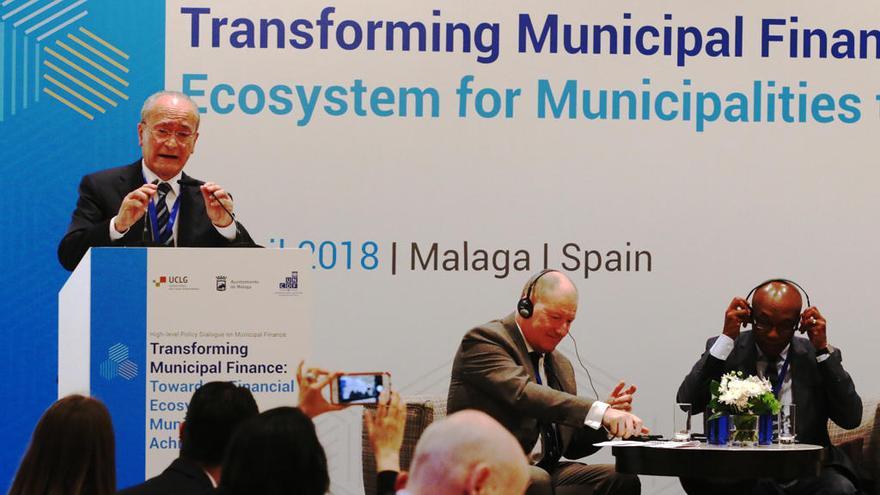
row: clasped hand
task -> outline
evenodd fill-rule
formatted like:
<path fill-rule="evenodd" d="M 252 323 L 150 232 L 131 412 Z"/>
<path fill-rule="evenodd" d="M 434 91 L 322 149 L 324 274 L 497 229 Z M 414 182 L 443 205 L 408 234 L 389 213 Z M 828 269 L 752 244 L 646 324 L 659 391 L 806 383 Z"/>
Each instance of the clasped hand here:
<path fill-rule="evenodd" d="M 144 216 L 152 198 L 158 191 L 157 185 L 149 183 L 143 185 L 127 194 L 123 199 L 115 219 L 114 227 L 117 232 L 124 233 Z M 200 190 L 205 206 L 207 215 L 214 225 L 220 228 L 228 227 L 234 220 L 230 215 L 234 210 L 234 206 L 231 196 L 220 186 L 212 182 L 208 182 L 200 186 Z"/>
<path fill-rule="evenodd" d="M 604 414 L 602 420 L 602 424 L 613 437 L 627 438 L 649 433 L 649 429 L 643 425 L 643 421 L 637 416 L 631 413 L 633 397 L 637 389 L 636 385 L 631 385 L 625 389 L 626 385 L 624 381 L 620 381 L 611 393 L 606 401 L 609 405 Z"/>

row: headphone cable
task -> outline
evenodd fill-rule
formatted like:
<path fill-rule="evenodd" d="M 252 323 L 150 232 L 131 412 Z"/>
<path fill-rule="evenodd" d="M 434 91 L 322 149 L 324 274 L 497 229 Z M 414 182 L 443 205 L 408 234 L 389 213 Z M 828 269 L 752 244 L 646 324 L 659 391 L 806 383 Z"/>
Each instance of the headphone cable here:
<path fill-rule="evenodd" d="M 571 332 L 569 332 L 568 335 L 570 337 L 574 344 L 576 356 L 579 363 L 582 368 L 587 374 L 590 386 L 594 393 L 597 401 L 599 399 L 599 395 L 594 386 L 591 376 L 590 372 L 588 370 L 584 365 L 579 354 L 577 343 L 573 336 Z"/>

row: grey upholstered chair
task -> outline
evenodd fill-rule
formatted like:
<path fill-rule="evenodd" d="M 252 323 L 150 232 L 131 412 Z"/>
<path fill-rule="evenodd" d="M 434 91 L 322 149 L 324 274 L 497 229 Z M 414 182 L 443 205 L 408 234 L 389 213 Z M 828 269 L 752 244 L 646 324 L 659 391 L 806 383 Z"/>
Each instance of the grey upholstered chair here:
<path fill-rule="evenodd" d="M 407 470 L 411 462 L 415 447 L 422 433 L 433 421 L 441 419 L 446 416 L 446 397 L 423 396 L 403 397 L 407 407 L 407 414 L 403 445 L 401 449 L 401 470 Z M 362 446 L 363 478 L 365 495 L 376 495 L 376 466 L 374 453 L 370 444 L 365 426 L 362 433 Z M 364 414 L 369 409 L 375 409 L 375 405 L 371 405 L 364 408 Z"/>
<path fill-rule="evenodd" d="M 832 422 L 828 423 L 829 434 L 832 442 L 846 452 L 853 461 L 859 471 L 860 476 L 869 486 L 864 488 L 875 495 L 880 495 L 880 400 L 865 401 L 861 426 L 853 430 L 844 430 Z"/>

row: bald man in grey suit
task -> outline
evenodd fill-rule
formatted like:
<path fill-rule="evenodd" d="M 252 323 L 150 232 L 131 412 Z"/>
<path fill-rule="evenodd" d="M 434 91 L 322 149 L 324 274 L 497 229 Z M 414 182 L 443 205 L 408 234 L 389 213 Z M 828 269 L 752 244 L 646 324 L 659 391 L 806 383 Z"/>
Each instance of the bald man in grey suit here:
<path fill-rule="evenodd" d="M 620 384 L 606 403 L 578 396 L 573 367 L 568 359 L 554 348 L 567 335 L 577 310 L 577 289 L 562 272 L 547 270 L 532 276 L 523 289 L 518 311 L 470 330 L 463 338 L 454 361 L 448 398 L 449 413 L 465 409 L 476 409 L 491 415 L 513 434 L 533 462 L 530 473 L 531 481 L 527 494 L 565 494 L 569 493 L 640 494 L 640 484 L 637 476 L 618 474 L 611 465 L 587 465 L 575 462 L 560 461 L 561 456 L 575 460 L 599 450 L 592 444 L 608 439 L 608 434 L 625 438 L 645 431 L 641 419 L 629 412 L 635 387 L 623 391 Z"/>

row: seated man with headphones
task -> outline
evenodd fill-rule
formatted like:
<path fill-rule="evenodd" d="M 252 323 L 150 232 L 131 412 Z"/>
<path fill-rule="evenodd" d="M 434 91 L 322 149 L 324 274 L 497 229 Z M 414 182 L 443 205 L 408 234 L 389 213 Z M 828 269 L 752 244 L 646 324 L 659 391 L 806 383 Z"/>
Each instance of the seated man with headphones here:
<path fill-rule="evenodd" d="M 562 462 L 560 458 L 578 459 L 599 450 L 592 444 L 609 439 L 609 435 L 625 438 L 647 432 L 639 418 L 629 412 L 635 387 L 624 390 L 621 382 L 605 402 L 578 396 L 574 370 L 569 360 L 555 349 L 569 331 L 577 312 L 578 296 L 576 287 L 565 274 L 554 270 L 545 270 L 531 277 L 523 289 L 515 312 L 472 329 L 463 338 L 454 360 L 449 391 L 447 409 L 450 414 L 463 409 L 477 409 L 493 417 L 514 435 L 531 461 L 529 494 L 640 494 L 640 484 L 637 476 L 616 473 L 613 466 Z"/>
<path fill-rule="evenodd" d="M 772 279 L 757 285 L 745 298 L 735 297 L 726 310 L 722 334 L 707 341 L 706 350 L 682 383 L 677 394 L 677 402 L 691 403 L 694 411 L 705 411 L 710 397 L 710 383 L 729 371 L 741 371 L 747 375 L 756 375 L 769 379 L 780 404 L 795 404 L 797 408 L 796 434 L 797 442 L 822 445 L 827 449 L 820 476 L 783 482 L 768 480 L 752 480 L 740 482 L 723 482 L 718 480 L 682 479 L 682 485 L 689 494 L 718 493 L 855 494 L 857 479 L 853 465 L 844 452 L 831 445 L 826 425 L 829 418 L 843 428 L 853 429 L 861 423 L 862 403 L 851 378 L 842 365 L 841 351 L 828 343 L 826 320 L 815 306 L 811 306 L 808 294 L 796 283 L 786 279 Z M 802 298 L 799 291 L 803 291 L 808 307 L 802 312 Z M 796 331 L 805 334 L 807 338 L 794 338 Z M 752 331 L 739 332 L 748 324 L 752 326 Z M 751 306 L 747 300 L 753 295 Z"/>

